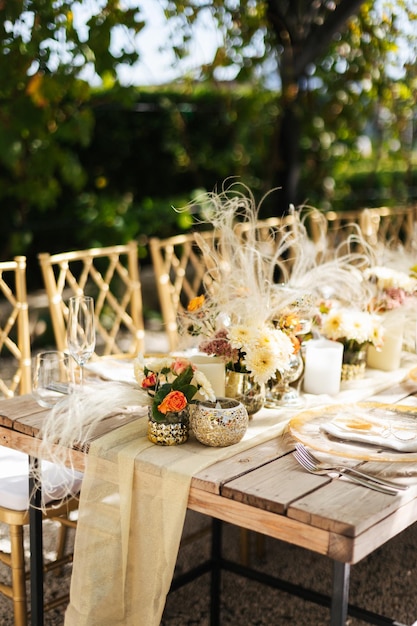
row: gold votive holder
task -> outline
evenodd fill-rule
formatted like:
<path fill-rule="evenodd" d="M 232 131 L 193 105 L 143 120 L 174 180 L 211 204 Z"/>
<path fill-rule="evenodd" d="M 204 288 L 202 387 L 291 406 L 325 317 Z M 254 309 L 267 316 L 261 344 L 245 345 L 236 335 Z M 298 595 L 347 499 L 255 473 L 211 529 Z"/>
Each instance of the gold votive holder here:
<path fill-rule="evenodd" d="M 204 401 L 197 403 L 191 412 L 191 429 L 198 441 L 205 445 L 215 447 L 224 447 L 232 445 L 239 442 L 243 437 L 248 427 L 249 420 L 247 411 L 244 405 L 240 402 L 236 400 L 228 398 L 217 398 L 215 402 L 208 401 Z"/>

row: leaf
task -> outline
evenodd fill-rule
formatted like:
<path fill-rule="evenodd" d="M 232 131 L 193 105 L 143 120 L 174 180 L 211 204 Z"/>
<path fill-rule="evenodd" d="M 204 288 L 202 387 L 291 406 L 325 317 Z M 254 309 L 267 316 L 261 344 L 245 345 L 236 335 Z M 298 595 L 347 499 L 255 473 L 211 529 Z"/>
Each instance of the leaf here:
<path fill-rule="evenodd" d="M 189 366 L 180 374 L 179 374 L 177 378 L 173 381 L 172 385 L 172 389 L 175 390 L 180 390 L 182 391 L 184 386 L 189 385 L 193 377 L 193 370 L 191 366 Z"/>
<path fill-rule="evenodd" d="M 188 386 L 182 388 L 181 390 L 187 399 L 188 402 L 191 402 L 195 395 L 198 391 L 198 388 L 194 385 L 186 385 Z"/>

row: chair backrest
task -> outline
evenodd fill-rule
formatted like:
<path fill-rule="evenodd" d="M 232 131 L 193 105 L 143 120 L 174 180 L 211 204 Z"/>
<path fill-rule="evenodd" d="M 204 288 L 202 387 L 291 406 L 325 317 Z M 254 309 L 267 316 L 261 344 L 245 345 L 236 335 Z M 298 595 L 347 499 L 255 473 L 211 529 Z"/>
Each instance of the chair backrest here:
<path fill-rule="evenodd" d="M 348 236 L 357 234 L 357 227 L 359 227 L 365 242 L 371 247 L 375 247 L 380 244 L 392 247 L 402 246 L 407 249 L 411 248 L 414 238 L 415 226 L 414 222 L 415 218 L 413 207 L 381 207 L 377 208 L 368 208 L 355 211 L 330 211 L 321 215 L 316 214 L 311 222 L 313 238 L 318 244 L 320 237 L 324 236 L 327 248 L 333 250 L 347 240 Z"/>
<path fill-rule="evenodd" d="M 296 226 L 296 220 L 293 214 L 280 217 L 272 217 L 258 220 L 253 224 L 249 222 L 236 223 L 236 232 L 239 234 L 243 241 L 249 237 L 254 241 L 257 250 L 268 259 L 277 255 L 274 278 L 276 282 L 287 282 L 296 257 L 297 251 L 294 245 L 294 229 Z M 278 253 L 281 247 L 282 253 L 278 255 Z"/>
<path fill-rule="evenodd" d="M 11 397 L 18 393 L 23 394 L 31 392 L 31 356 L 26 277 L 26 256 L 17 256 L 11 261 L 0 262 L 0 355 L 2 363 L 0 383 L 0 395 Z"/>
<path fill-rule="evenodd" d="M 200 246 L 202 241 L 207 243 L 208 248 L 212 245 L 214 235 L 213 231 L 199 232 L 200 241 L 198 245 L 195 232 L 178 235 L 164 239 L 154 237 L 149 239 L 149 244 L 163 321 L 169 344 L 170 351 L 179 347 L 179 337 L 177 320 L 179 315 L 185 311 L 188 304 L 191 299 L 206 292 L 208 286 L 206 281 L 211 279 L 207 273 L 207 266 Z"/>
<path fill-rule="evenodd" d="M 366 233 L 366 226 L 369 225 L 369 232 L 374 236 L 370 242 L 375 245 L 378 243 L 394 248 L 401 246 L 407 249 L 411 249 L 414 243 L 415 225 L 415 212 L 414 207 L 379 207 L 366 209 L 362 213 L 362 229 Z"/>
<path fill-rule="evenodd" d="M 138 246 L 135 241 L 128 244 L 54 254 L 42 253 L 38 255 L 48 300 L 54 334 L 57 348 L 64 351 L 67 347 L 66 330 L 68 311 L 67 301 L 71 295 L 91 295 L 95 300 L 96 344 L 96 356 L 133 356 L 144 350 L 144 327 L 141 284 L 138 256 Z"/>
<path fill-rule="evenodd" d="M 180 342 L 178 319 L 184 312 L 191 299 L 199 295 L 210 293 L 211 287 L 216 281 L 217 275 L 216 268 L 211 264 L 210 251 L 216 247 L 217 252 L 216 256 L 221 255 L 222 240 L 220 231 L 211 231 L 192 232 L 171 237 L 166 239 L 150 238 L 149 244 L 163 321 L 168 338 L 170 350 L 178 349 Z M 256 239 L 256 247 L 268 256 L 273 256 L 284 236 L 290 236 L 294 220 L 292 215 L 282 218 L 271 218 L 258 221 L 255 226 L 255 232 L 249 234 Z M 289 242 L 283 265 L 285 276 L 280 276 L 280 281 L 287 279 L 293 260 L 292 255 L 293 251 Z M 236 224 L 236 237 L 245 240 L 252 225 L 243 222 Z"/>

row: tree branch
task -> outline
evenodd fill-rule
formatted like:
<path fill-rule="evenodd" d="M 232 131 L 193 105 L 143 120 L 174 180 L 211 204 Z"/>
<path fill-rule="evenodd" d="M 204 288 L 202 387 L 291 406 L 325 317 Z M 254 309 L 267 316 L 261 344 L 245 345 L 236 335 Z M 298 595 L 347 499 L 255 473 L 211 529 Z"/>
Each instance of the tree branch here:
<path fill-rule="evenodd" d="M 295 52 L 294 57 L 294 72 L 297 77 L 301 76 L 308 64 L 314 61 L 329 45 L 334 35 L 338 32 L 342 31 L 350 17 L 358 12 L 359 8 L 363 4 L 365 0 L 341 0 L 334 11 L 328 17 L 323 25 L 314 27 L 302 44 Z"/>

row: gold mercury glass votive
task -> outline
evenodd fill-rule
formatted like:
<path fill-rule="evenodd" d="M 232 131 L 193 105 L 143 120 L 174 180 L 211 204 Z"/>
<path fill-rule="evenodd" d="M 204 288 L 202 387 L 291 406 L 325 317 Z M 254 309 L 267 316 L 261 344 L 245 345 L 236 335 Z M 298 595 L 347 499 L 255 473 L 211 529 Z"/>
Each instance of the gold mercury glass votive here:
<path fill-rule="evenodd" d="M 248 427 L 249 420 L 247 411 L 244 405 L 240 402 L 236 400 L 228 398 L 217 398 L 215 402 L 203 401 L 196 404 L 191 411 L 190 421 L 191 429 L 198 441 L 203 444 L 214 447 L 224 447 L 232 445 L 239 442 L 243 437 Z"/>

